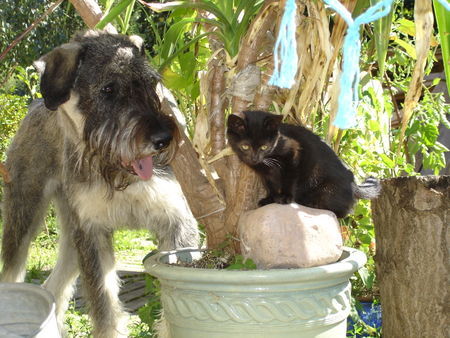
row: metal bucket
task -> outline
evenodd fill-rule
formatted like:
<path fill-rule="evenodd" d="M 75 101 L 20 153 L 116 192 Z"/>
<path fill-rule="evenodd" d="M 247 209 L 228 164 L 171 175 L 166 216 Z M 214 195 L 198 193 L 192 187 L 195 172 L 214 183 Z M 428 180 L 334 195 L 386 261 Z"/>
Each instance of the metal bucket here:
<path fill-rule="evenodd" d="M 57 324 L 55 312 L 55 302 L 53 296 L 45 289 L 37 285 L 22 283 L 0 283 L 0 337 L 10 338 L 25 337 L 52 338 L 59 338 L 60 336 Z"/>

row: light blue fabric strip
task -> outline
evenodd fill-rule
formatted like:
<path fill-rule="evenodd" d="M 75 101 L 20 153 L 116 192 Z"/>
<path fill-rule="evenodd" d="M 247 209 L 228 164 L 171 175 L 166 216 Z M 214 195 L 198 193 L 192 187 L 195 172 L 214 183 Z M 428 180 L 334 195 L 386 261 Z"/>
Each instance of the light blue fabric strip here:
<path fill-rule="evenodd" d="M 269 85 L 274 85 L 283 88 L 291 88 L 295 81 L 295 77 L 298 67 L 298 62 L 296 38 L 296 24 L 295 20 L 296 12 L 296 5 L 295 0 L 287 0 L 285 6 L 285 10 L 281 21 L 278 35 L 274 49 L 274 70 L 270 80 L 269 81 Z"/>
<path fill-rule="evenodd" d="M 356 115 L 359 98 L 358 92 L 359 86 L 360 69 L 359 64 L 361 47 L 359 30 L 361 25 L 377 20 L 386 15 L 390 12 L 393 0 L 384 0 L 369 8 L 357 18 L 352 19 L 351 14 L 338 0 L 322 0 L 340 15 L 345 20 L 348 25 L 347 33 L 343 45 L 343 64 L 342 73 L 340 79 L 340 93 L 338 99 L 338 110 L 333 124 L 339 128 L 344 129 L 350 128 L 356 125 Z"/>
<path fill-rule="evenodd" d="M 356 115 L 359 98 L 358 92 L 359 86 L 360 69 L 359 65 L 361 45 L 359 29 L 361 25 L 380 19 L 390 12 L 394 0 L 383 0 L 368 9 L 354 20 L 351 14 L 339 0 L 323 0 L 326 4 L 342 17 L 348 25 L 347 33 L 343 45 L 343 67 L 340 82 L 340 92 L 338 100 L 338 110 L 333 124 L 342 129 L 350 128 L 356 125 Z M 283 88 L 291 88 L 295 81 L 295 76 L 297 71 L 298 61 L 296 39 L 296 24 L 295 20 L 296 10 L 295 0 L 287 0 L 284 13 L 280 25 L 279 32 L 274 49 L 274 71 L 268 85 L 274 85 Z M 450 3 L 446 0 L 437 0 L 448 10 L 450 10 Z"/>

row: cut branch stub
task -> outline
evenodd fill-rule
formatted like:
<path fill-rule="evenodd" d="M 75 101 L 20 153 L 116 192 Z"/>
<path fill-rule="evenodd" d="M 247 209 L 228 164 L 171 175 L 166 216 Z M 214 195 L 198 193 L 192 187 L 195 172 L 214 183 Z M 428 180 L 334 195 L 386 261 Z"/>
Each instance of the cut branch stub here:
<path fill-rule="evenodd" d="M 74 7 L 88 27 L 92 29 L 95 28 L 96 24 L 102 19 L 103 15 L 102 11 L 98 4 L 95 0 L 70 0 L 70 1 Z M 117 31 L 111 23 L 105 26 L 104 30 L 113 33 L 117 33 Z"/>

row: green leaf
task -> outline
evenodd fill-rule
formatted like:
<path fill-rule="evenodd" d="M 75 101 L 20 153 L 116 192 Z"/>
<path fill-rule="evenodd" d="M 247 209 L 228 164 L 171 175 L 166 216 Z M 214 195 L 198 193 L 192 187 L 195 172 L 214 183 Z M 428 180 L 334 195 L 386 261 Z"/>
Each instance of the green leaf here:
<path fill-rule="evenodd" d="M 373 237 L 368 234 L 362 234 L 358 236 L 359 240 L 364 244 L 366 245 L 370 245 L 372 243 Z"/>
<path fill-rule="evenodd" d="M 368 126 L 369 130 L 374 131 L 372 132 L 376 132 L 380 131 L 380 125 L 378 121 L 374 120 L 369 120 L 368 122 Z"/>
<path fill-rule="evenodd" d="M 129 5 L 133 2 L 133 4 L 135 0 L 123 0 L 113 8 L 111 10 L 105 17 L 100 20 L 95 27 L 95 28 L 99 29 L 103 29 L 108 23 L 110 23 L 119 16 L 122 12 L 126 10 Z"/>
<path fill-rule="evenodd" d="M 197 2 L 183 1 L 176 1 L 165 3 L 150 3 L 140 2 L 155 11 L 168 11 L 173 10 L 179 8 L 189 8 L 199 10 L 203 10 L 208 12 L 216 16 L 217 20 L 222 23 L 226 25 L 228 29 L 232 30 L 231 25 L 227 17 L 220 9 L 220 8 L 210 1 L 201 0 Z"/>
<path fill-rule="evenodd" d="M 447 81 L 447 87 L 448 93 L 450 96 L 450 14 L 443 5 L 438 2 L 439 1 L 434 0 L 433 2 L 436 18 L 441 45 L 445 73 Z"/>
<path fill-rule="evenodd" d="M 398 25 L 397 30 L 402 33 L 406 35 L 413 36 L 411 37 L 415 36 L 415 24 L 413 21 L 403 18 L 401 18 L 396 21 Z"/>
<path fill-rule="evenodd" d="M 395 162 L 386 155 L 382 153 L 380 154 L 379 154 L 383 162 L 389 169 L 393 169 L 395 166 Z"/>
<path fill-rule="evenodd" d="M 210 32 L 199 35 L 187 43 L 185 44 L 175 52 L 172 51 L 171 55 L 160 65 L 159 70 L 160 71 L 164 70 L 173 60 L 175 58 L 190 46 L 196 43 L 200 40 L 207 36 L 208 35 L 213 33 Z"/>
<path fill-rule="evenodd" d="M 234 262 L 229 266 L 225 269 L 230 270 L 253 270 L 257 268 L 255 263 L 250 258 L 246 259 L 241 255 L 236 255 L 234 258 Z"/>
<path fill-rule="evenodd" d="M 374 34 L 378 65 L 379 67 L 379 75 L 382 77 L 384 73 L 385 63 L 388 47 L 391 28 L 393 15 L 394 11 L 394 4 L 392 4 L 390 13 L 385 16 L 379 19 L 374 22 Z M 383 0 L 370 0 L 370 5 L 373 6 Z"/>
<path fill-rule="evenodd" d="M 409 56 L 415 60 L 417 57 L 415 47 L 411 44 L 407 42 L 396 36 L 395 36 L 393 40 L 394 42 L 404 49 Z"/>
<path fill-rule="evenodd" d="M 366 11 L 370 4 L 369 5 L 369 0 L 358 0 L 356 4 L 352 13 L 352 17 L 355 18 L 359 16 L 362 13 Z"/>
<path fill-rule="evenodd" d="M 193 18 L 188 18 L 181 20 L 172 24 L 165 34 L 164 36 L 163 43 L 160 47 L 159 54 L 160 58 L 164 61 L 176 50 L 177 46 L 179 40 L 183 38 L 183 34 L 186 30 L 186 26 L 195 22 L 196 20 Z"/>
<path fill-rule="evenodd" d="M 424 126 L 423 126 L 422 130 L 423 130 L 422 138 L 425 145 L 429 146 L 433 146 L 436 142 L 437 138 L 439 135 L 439 131 L 437 127 L 434 125 L 428 124 Z"/>
<path fill-rule="evenodd" d="M 134 8 L 135 2 L 134 0 L 126 9 L 123 21 L 123 25 L 122 28 L 121 33 L 124 34 L 127 32 L 130 26 L 130 22 Z"/>

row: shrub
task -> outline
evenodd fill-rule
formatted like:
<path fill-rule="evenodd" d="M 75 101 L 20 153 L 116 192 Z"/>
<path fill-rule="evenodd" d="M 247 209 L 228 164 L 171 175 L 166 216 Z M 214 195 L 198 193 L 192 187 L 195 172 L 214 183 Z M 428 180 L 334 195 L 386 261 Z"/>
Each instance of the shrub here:
<path fill-rule="evenodd" d="M 0 94 L 0 113 L 2 117 L 0 120 L 0 161 L 4 161 L 6 158 L 5 154 L 11 139 L 14 135 L 21 121 L 25 115 L 27 111 L 28 101 L 28 97 L 19 96 L 8 94 Z"/>

